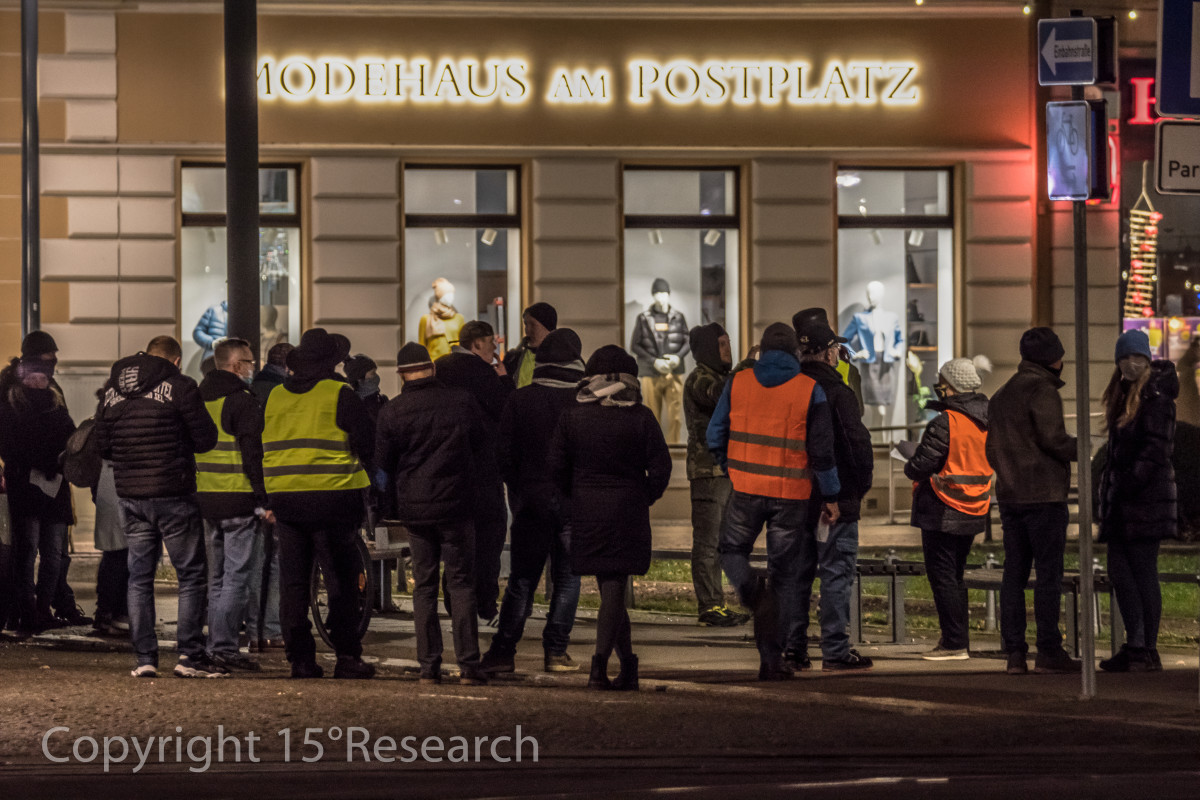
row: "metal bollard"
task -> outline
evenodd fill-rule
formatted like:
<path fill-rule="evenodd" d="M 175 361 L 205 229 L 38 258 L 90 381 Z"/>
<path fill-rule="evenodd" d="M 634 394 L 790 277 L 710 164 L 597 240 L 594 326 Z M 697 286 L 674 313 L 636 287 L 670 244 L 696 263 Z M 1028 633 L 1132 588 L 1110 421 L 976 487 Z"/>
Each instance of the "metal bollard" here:
<path fill-rule="evenodd" d="M 994 631 L 997 629 L 996 608 L 996 592 L 993 588 L 986 591 L 986 612 L 985 631 Z M 994 569 L 998 563 L 994 558 L 993 554 L 989 553 L 986 558 L 983 568 L 989 570 Z"/>

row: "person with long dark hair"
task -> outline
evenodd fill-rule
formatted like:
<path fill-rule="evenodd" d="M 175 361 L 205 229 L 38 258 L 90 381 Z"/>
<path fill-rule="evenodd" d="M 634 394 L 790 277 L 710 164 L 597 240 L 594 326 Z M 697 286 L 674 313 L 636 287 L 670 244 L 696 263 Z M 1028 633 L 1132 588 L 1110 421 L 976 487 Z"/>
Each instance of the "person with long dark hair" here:
<path fill-rule="evenodd" d="M 642 404 L 635 359 L 619 347 L 611 344 L 596 351 L 587 362 L 584 381 L 576 396 L 576 405 L 563 412 L 550 444 L 549 462 L 557 487 L 569 501 L 571 535 L 570 554 L 573 573 L 597 576 L 601 600 L 588 689 L 638 690 L 638 660 L 632 649 L 630 621 L 624 604 L 627 579 L 632 575 L 644 575 L 649 569 L 651 551 L 650 506 L 663 495 L 669 482 L 672 462 L 662 431 L 652 412 Z M 608 661 L 615 648 L 620 662 L 619 676 L 611 682 L 607 674 Z"/>
<path fill-rule="evenodd" d="M 1153 359 L 1146 333 L 1137 330 L 1124 332 L 1117 340 L 1115 356 L 1117 365 L 1103 396 L 1108 439 L 1107 456 L 1099 478 L 1099 541 L 1107 545 L 1108 569 L 1126 630 L 1126 643 L 1109 658 L 1100 662 L 1101 669 L 1111 672 L 1154 671 L 1162 669 L 1156 645 L 1162 604 L 1158 572 L 1158 553 L 1161 540 L 1177 535 L 1177 498 L 1172 458 L 1179 380 L 1172 362 Z"/>

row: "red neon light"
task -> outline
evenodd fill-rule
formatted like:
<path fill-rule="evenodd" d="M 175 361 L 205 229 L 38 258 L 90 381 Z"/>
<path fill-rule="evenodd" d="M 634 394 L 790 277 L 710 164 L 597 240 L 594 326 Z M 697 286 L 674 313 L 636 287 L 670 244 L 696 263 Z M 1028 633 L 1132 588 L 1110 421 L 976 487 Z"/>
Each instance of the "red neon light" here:
<path fill-rule="evenodd" d="M 1143 78 L 1129 78 L 1133 91 L 1133 103 L 1134 115 L 1128 120 L 1128 124 L 1135 125 L 1151 125 L 1156 122 L 1151 114 L 1151 106 L 1157 102 L 1153 92 L 1153 86 L 1156 78 L 1150 77 Z"/>

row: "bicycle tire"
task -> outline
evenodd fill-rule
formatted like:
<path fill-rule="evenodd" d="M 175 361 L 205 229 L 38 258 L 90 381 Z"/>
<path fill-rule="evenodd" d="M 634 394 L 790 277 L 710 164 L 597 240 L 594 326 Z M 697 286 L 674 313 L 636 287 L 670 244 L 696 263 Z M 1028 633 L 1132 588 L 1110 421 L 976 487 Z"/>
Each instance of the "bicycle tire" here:
<path fill-rule="evenodd" d="M 366 545 L 361 537 L 356 537 L 356 551 L 359 565 L 357 586 L 358 628 L 357 634 L 360 639 L 368 629 L 372 615 L 375 583 L 370 555 Z M 320 564 L 314 559 L 310 587 L 310 608 L 314 625 L 322 640 L 330 647 L 334 647 L 329 628 L 327 595 Z"/>

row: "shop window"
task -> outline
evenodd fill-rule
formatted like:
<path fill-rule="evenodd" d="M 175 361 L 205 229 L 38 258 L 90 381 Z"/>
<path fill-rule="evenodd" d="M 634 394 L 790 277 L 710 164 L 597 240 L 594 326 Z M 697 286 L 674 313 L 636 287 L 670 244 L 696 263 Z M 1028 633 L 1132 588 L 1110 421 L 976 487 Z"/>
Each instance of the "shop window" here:
<path fill-rule="evenodd" d="M 224 166 L 219 164 L 183 165 L 181 180 L 182 229 L 181 236 L 181 318 L 184 372 L 199 378 L 202 361 L 212 353 L 213 338 L 224 334 L 227 312 L 225 302 L 227 290 L 226 183 Z M 261 328 L 259 348 L 262 358 L 276 342 L 298 341 L 300 330 L 300 273 L 301 233 L 297 197 L 298 168 L 288 166 L 259 169 L 260 215 L 259 251 L 260 265 L 259 297 Z"/>
<path fill-rule="evenodd" d="M 953 273 L 954 238 L 949 169 L 842 169 L 837 174 L 838 218 L 838 322 L 862 378 L 865 423 L 874 430 L 920 424 L 932 415 L 922 407 L 932 396 L 940 365 L 953 357 L 955 311 Z M 904 430 L 875 432 L 880 441 L 906 438 Z"/>
<path fill-rule="evenodd" d="M 685 443 L 682 414 L 682 384 L 694 364 L 686 335 L 692 326 L 718 322 L 728 331 L 735 356 L 739 353 L 738 269 L 739 265 L 739 214 L 737 198 L 737 171 L 729 169 L 670 169 L 628 167 L 624 172 L 624 299 L 625 340 L 638 361 L 644 402 L 657 415 L 669 444 Z"/>
<path fill-rule="evenodd" d="M 504 168 L 420 167 L 405 167 L 403 185 L 405 209 L 404 308 L 404 338 L 426 344 L 435 359 L 449 352 L 463 323 L 475 319 L 490 322 L 502 342 L 512 347 L 520 338 L 520 223 L 517 169 Z"/>

